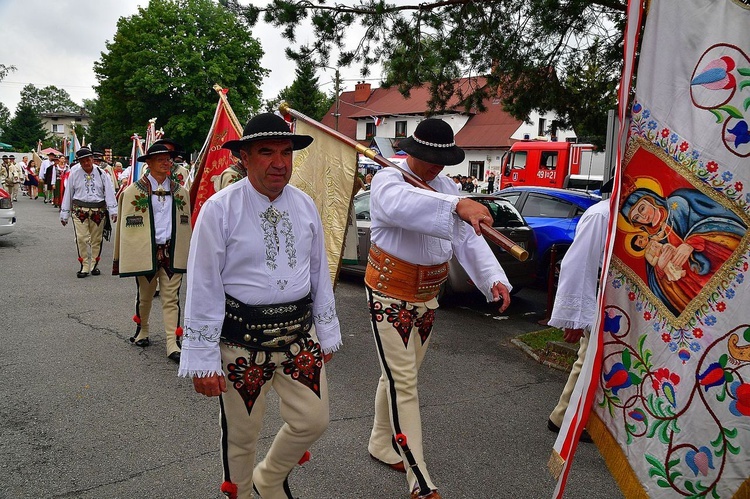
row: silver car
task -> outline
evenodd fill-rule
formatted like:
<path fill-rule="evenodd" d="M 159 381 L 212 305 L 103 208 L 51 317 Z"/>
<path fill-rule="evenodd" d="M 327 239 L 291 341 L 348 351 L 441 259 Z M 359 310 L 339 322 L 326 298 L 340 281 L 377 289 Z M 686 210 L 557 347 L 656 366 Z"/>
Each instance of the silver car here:
<path fill-rule="evenodd" d="M 0 236 L 11 233 L 16 228 L 16 215 L 11 198 L 8 192 L 1 188 L 0 189 Z"/>
<path fill-rule="evenodd" d="M 491 195 L 465 193 L 466 196 L 487 206 L 493 218 L 493 227 L 529 252 L 529 258 L 523 262 L 516 259 L 503 249 L 491 242 L 489 244 L 495 256 L 505 271 L 513 288 L 512 293 L 514 294 L 524 287 L 535 283 L 536 275 L 536 263 L 535 259 L 536 243 L 534 232 L 511 203 L 497 196 Z M 345 272 L 364 275 L 370 246 L 370 192 L 366 191 L 356 195 L 354 199 L 354 209 L 356 218 L 358 243 L 356 264 L 343 264 L 341 270 Z M 478 291 L 475 286 L 454 256 L 450 262 L 449 276 L 441 292 L 441 297 Z"/>

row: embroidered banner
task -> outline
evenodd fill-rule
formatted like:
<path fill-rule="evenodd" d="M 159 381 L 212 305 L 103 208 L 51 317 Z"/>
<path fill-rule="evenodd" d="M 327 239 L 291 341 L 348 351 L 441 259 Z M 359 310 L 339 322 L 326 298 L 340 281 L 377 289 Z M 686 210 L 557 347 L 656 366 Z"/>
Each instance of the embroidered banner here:
<path fill-rule="evenodd" d="M 600 344 L 598 382 L 588 428 L 626 497 L 750 497 L 750 290 L 746 281 L 749 266 L 750 186 L 750 29 L 750 5 L 744 0 L 651 0 L 643 36 L 635 94 L 628 126 L 628 136 L 612 228 L 614 241 L 605 283 L 598 339 Z"/>
<path fill-rule="evenodd" d="M 295 152 L 292 175 L 290 183 L 312 197 L 320 214 L 325 234 L 325 243 L 331 279 L 335 286 L 342 256 L 344 241 L 350 214 L 350 208 L 357 168 L 357 152 L 350 146 L 336 139 L 301 120 L 296 120 L 295 133 L 314 136 L 314 141 L 310 147 Z"/>

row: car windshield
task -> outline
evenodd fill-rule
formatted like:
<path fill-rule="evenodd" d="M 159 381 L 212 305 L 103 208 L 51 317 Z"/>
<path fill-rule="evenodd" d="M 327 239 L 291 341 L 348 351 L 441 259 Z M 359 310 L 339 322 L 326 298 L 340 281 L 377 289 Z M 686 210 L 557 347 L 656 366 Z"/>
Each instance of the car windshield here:
<path fill-rule="evenodd" d="M 354 197 L 354 204 L 355 216 L 357 220 L 370 220 L 370 192 L 366 192 L 361 194 Z"/>
<path fill-rule="evenodd" d="M 520 227 L 526 225 L 521 215 L 511 203 L 502 199 L 476 198 L 475 200 L 486 206 L 489 210 L 493 218 L 493 227 Z"/>

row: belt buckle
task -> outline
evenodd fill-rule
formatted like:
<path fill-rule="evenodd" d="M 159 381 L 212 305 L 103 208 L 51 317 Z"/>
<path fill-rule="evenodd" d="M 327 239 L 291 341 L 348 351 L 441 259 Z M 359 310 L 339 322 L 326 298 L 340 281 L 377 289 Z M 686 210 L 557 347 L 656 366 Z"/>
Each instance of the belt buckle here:
<path fill-rule="evenodd" d="M 261 343 L 261 346 L 269 348 L 277 348 L 285 346 L 290 344 L 299 337 L 296 335 L 284 335 Z"/>
<path fill-rule="evenodd" d="M 280 327 L 269 329 L 263 330 L 263 334 L 270 336 L 277 336 L 283 334 L 289 333 L 301 328 L 301 324 L 294 324 L 287 327 Z"/>

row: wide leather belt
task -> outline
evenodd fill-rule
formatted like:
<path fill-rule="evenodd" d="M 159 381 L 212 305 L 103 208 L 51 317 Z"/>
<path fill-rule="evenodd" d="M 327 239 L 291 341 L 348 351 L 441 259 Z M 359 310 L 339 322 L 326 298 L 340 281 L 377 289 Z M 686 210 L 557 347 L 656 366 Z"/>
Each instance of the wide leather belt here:
<path fill-rule="evenodd" d="M 425 302 L 437 296 L 440 290 L 440 286 L 447 280 L 449 267 L 448 263 L 428 266 L 413 264 L 395 257 L 382 250 L 375 245 L 371 245 L 365 276 L 365 283 L 375 291 L 391 297 L 410 302 Z"/>
<path fill-rule="evenodd" d="M 85 201 L 77 200 L 74 199 L 72 202 L 73 207 L 84 208 L 106 208 L 106 201 L 89 202 Z"/>
<path fill-rule="evenodd" d="M 264 306 L 250 306 L 243 303 L 229 295 L 225 295 L 225 317 L 222 328 L 221 341 L 253 349 L 270 351 L 275 350 L 284 350 L 300 338 L 308 334 L 313 324 L 312 313 L 312 300 L 310 294 L 298 301 Z"/>

